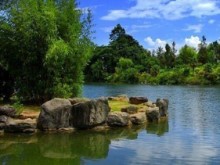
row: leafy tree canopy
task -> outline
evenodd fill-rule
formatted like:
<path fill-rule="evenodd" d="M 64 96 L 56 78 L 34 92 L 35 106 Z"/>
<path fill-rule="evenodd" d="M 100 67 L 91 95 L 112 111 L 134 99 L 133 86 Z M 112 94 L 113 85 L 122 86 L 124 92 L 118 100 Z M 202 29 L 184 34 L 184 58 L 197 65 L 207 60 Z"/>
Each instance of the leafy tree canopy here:
<path fill-rule="evenodd" d="M 83 69 L 91 54 L 92 46 L 93 45 L 90 40 L 91 30 L 91 12 L 85 17 L 77 7 L 74 0 L 15 0 L 6 8 L 4 8 L 4 13 L 0 18 L 0 61 L 5 61 L 5 65 L 8 71 L 15 81 L 15 89 L 22 100 L 46 100 L 55 97 L 64 97 L 77 96 L 80 92 L 80 88 L 83 81 Z"/>

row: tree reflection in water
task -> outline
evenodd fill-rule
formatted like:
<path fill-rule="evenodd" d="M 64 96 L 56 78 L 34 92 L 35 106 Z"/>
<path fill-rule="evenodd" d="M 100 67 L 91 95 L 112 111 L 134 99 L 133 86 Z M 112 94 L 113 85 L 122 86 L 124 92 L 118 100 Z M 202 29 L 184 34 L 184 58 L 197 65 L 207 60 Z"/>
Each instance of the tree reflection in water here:
<path fill-rule="evenodd" d="M 168 132 L 168 120 L 161 122 L 157 123 L 153 123 L 140 126 L 135 126 L 124 128 L 113 128 L 108 130 L 100 131 L 89 130 L 77 131 L 73 133 L 38 133 L 34 135 L 17 135 L 7 134 L 1 137 L 0 146 L 0 162 L 3 164 L 35 164 L 73 164 L 82 164 L 83 159 L 91 159 L 95 160 L 100 159 L 104 159 L 108 157 L 109 147 L 112 140 L 124 140 L 122 139 L 134 140 L 138 138 L 138 133 L 146 129 L 147 133 L 154 134 L 161 136 L 166 132 Z"/>

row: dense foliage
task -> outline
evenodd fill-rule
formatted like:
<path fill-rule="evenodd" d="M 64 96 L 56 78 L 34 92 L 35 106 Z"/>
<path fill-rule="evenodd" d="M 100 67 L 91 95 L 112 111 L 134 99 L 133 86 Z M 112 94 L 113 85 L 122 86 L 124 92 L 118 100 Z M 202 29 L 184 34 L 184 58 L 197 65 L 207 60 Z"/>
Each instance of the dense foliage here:
<path fill-rule="evenodd" d="M 206 42 L 206 38 L 203 36 L 200 44 L 198 50 L 187 45 L 184 46 L 177 52 L 174 41 L 172 45 L 166 44 L 164 49 L 160 47 L 158 49 L 151 52 L 146 50 L 130 35 L 126 34 L 125 29 L 118 24 L 112 31 L 110 35 L 110 43 L 106 46 L 97 46 L 95 49 L 94 54 L 90 62 L 85 71 L 87 81 L 98 82 L 128 83 L 160 84 L 220 84 L 220 44 L 218 41 L 208 44 Z"/>
<path fill-rule="evenodd" d="M 0 23 L 0 69 L 4 71 L 0 85 L 2 90 L 8 84 L 13 84 L 15 85 L 10 85 L 17 94 L 22 100 L 47 100 L 53 97 L 67 97 L 79 95 L 81 86 L 83 82 L 83 70 L 91 54 L 92 48 L 92 44 L 90 40 L 91 30 L 91 15 L 89 11 L 86 16 L 78 9 L 74 0 L 13 0 L 1 6 Z M 11 88 L 9 92 L 0 91 L 0 95 L 5 97 L 11 94 Z M 14 81 L 13 83 L 10 82 L 8 77 L 12 77 Z"/>

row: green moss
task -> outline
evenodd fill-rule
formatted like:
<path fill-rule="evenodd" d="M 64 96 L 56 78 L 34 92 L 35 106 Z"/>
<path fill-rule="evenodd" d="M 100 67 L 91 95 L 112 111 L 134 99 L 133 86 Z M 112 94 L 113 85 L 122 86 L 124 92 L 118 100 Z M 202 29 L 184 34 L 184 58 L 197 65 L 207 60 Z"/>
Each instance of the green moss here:
<path fill-rule="evenodd" d="M 109 100 L 108 103 L 109 101 L 109 105 L 111 109 L 111 111 L 121 111 L 121 109 L 129 106 L 135 106 L 139 108 L 142 108 L 143 106 L 143 104 L 136 105 L 132 104 L 128 103 L 130 102 L 124 101 L 117 101 Z"/>

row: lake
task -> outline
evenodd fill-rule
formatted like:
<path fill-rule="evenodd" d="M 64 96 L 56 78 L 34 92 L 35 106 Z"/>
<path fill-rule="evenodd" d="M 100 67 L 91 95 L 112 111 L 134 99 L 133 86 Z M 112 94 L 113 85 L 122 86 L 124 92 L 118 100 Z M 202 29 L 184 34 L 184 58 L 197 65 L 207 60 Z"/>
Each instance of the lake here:
<path fill-rule="evenodd" d="M 91 98 L 95 98 L 103 96 L 114 96 L 124 94 L 131 96 L 145 96 L 154 101 L 158 98 L 165 98 L 169 99 L 169 116 L 168 120 L 160 123 L 153 123 L 137 127 L 117 129 L 99 132 L 89 131 L 78 131 L 70 134 L 66 133 L 56 133 L 46 134 L 40 133 L 33 135 L 20 135 L 8 134 L 0 137 L 0 161 L 2 165 L 13 164 L 31 165 L 40 164 L 62 164 L 109 165 L 148 164 L 190 164 L 188 165 L 197 164 L 201 165 L 214 164 L 220 164 L 220 87 L 182 86 L 158 86 L 136 85 L 116 85 L 94 84 L 89 84 L 84 86 L 83 92 L 83 96 Z"/>

